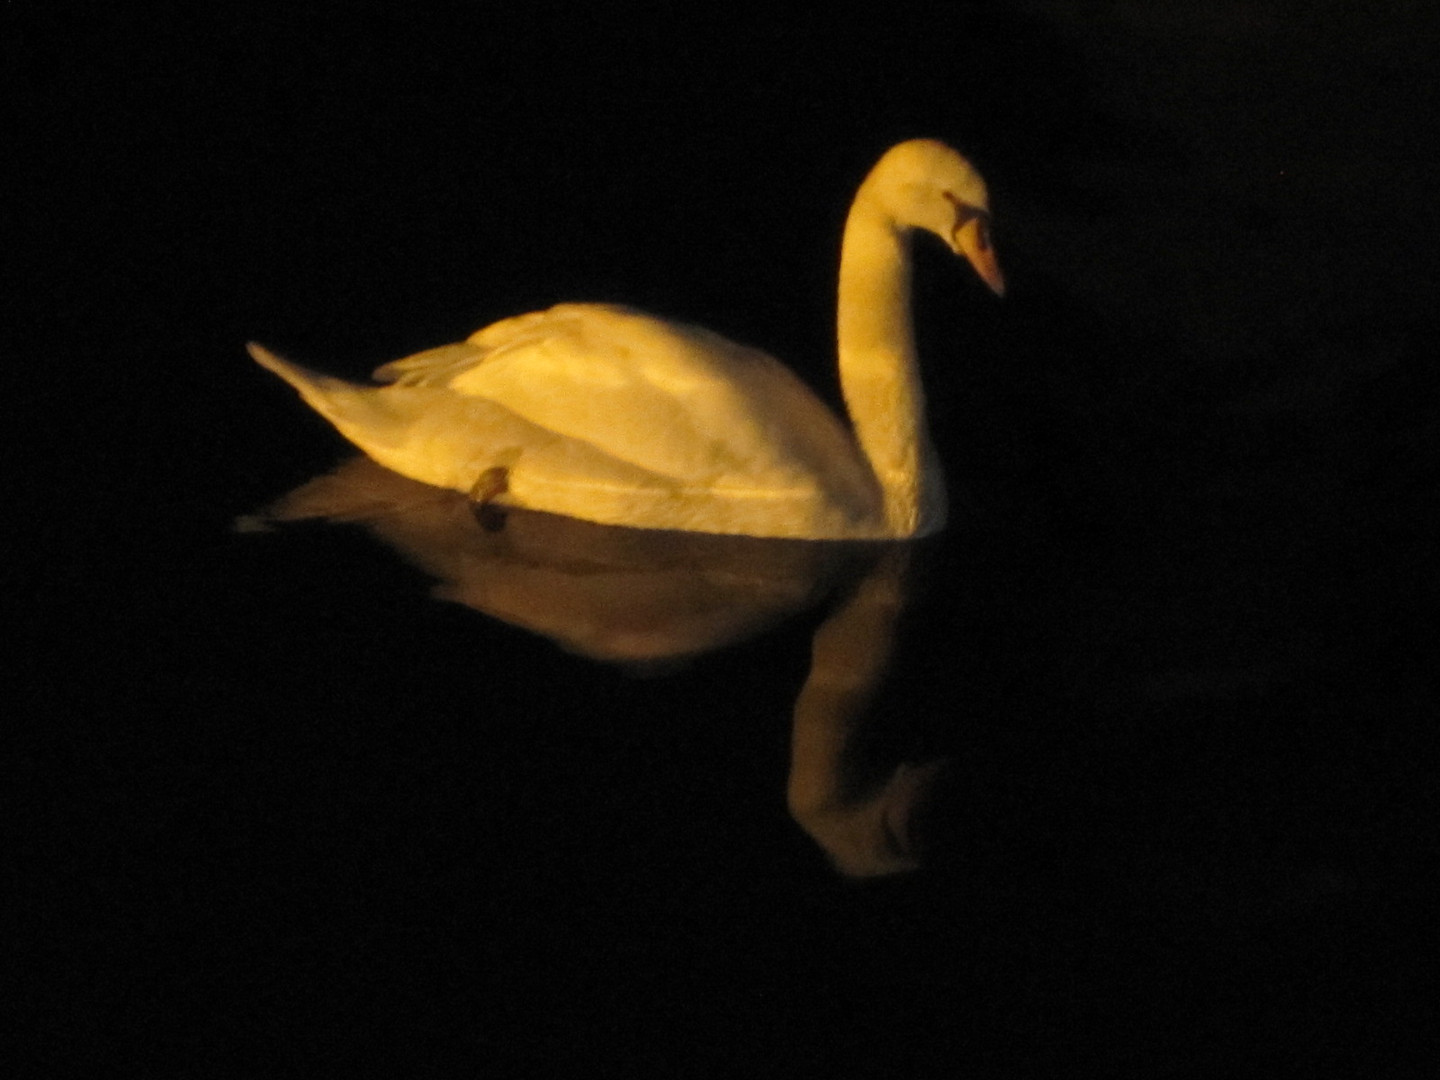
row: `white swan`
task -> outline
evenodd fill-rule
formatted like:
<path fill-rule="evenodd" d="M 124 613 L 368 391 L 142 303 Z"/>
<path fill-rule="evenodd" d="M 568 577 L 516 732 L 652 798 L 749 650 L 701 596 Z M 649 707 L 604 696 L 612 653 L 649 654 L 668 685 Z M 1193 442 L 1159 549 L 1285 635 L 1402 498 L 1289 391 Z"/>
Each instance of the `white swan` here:
<path fill-rule="evenodd" d="M 946 520 L 943 480 L 928 437 L 911 323 L 909 233 L 917 227 L 933 232 L 969 262 L 998 295 L 1004 281 L 989 242 L 988 198 L 984 182 L 963 156 L 936 140 L 912 140 L 891 148 L 869 173 L 855 197 L 844 230 L 838 296 L 838 370 L 854 434 L 792 373 L 771 357 L 703 329 L 616 306 L 571 303 L 501 321 L 459 342 L 386 364 L 374 373 L 386 386 L 362 386 L 311 372 L 251 343 L 252 358 L 293 385 L 310 405 L 376 462 L 415 480 L 468 493 L 477 500 L 639 528 L 809 539 L 898 539 L 933 534 Z"/>

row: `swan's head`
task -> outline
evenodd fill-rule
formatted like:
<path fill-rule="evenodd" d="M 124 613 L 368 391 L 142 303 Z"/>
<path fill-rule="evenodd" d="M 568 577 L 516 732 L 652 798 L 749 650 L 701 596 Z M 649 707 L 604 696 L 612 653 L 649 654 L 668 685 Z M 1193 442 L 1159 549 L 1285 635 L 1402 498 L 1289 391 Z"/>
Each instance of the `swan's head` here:
<path fill-rule="evenodd" d="M 905 228 L 921 228 L 936 234 L 958 255 L 966 257 L 983 281 L 998 295 L 1004 295 L 1004 279 L 991 243 L 988 194 L 984 180 L 964 156 L 937 140 L 919 139 L 901 143 L 888 150 L 871 172 L 864 186 L 896 224 Z"/>

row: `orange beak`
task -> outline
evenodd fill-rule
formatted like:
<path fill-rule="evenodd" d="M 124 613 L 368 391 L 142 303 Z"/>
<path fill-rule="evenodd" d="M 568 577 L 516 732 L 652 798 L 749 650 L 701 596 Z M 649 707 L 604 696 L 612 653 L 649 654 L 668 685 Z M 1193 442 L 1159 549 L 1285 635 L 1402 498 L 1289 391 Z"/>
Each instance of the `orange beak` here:
<path fill-rule="evenodd" d="M 999 297 L 1005 294 L 1005 281 L 989 237 L 989 220 L 987 214 L 976 212 L 965 220 L 954 232 L 952 246 L 956 253 L 966 258 L 986 285 Z"/>

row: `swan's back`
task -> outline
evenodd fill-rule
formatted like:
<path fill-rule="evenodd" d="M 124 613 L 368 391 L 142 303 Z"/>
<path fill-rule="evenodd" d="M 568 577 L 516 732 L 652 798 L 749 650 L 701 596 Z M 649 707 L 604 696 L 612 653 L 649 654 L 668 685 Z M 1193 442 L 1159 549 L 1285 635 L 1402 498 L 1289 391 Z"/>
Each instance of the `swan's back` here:
<path fill-rule="evenodd" d="M 662 320 L 616 305 L 567 304 L 495 323 L 462 342 L 386 364 L 374 376 L 389 385 L 377 397 L 412 402 L 417 425 L 409 439 L 412 456 L 480 472 L 487 452 L 508 472 L 509 497 L 517 504 L 617 524 L 758 535 L 862 537 L 882 529 L 879 489 L 849 430 L 794 374 L 769 356 L 699 327 Z M 340 430 L 383 464 L 420 480 L 465 489 L 464 477 L 405 466 L 403 449 L 388 446 L 379 454 L 332 416 Z M 443 444 L 447 431 L 466 446 Z"/>

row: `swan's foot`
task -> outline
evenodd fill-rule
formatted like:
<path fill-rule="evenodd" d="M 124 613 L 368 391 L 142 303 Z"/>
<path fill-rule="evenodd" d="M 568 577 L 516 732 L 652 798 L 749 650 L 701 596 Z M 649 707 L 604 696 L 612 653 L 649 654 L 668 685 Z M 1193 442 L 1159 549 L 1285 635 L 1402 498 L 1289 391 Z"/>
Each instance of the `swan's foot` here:
<path fill-rule="evenodd" d="M 486 469 L 477 479 L 468 494 L 473 504 L 475 516 L 482 528 L 490 532 L 497 532 L 503 530 L 506 520 L 504 507 L 495 504 L 493 500 L 508 491 L 508 468 L 501 466 Z"/>

